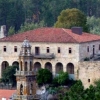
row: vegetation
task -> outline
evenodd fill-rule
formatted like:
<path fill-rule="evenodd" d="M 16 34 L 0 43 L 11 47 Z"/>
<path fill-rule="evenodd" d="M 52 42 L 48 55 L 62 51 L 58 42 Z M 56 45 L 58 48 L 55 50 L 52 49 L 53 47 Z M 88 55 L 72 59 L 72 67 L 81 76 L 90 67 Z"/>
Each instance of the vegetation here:
<path fill-rule="evenodd" d="M 56 23 L 55 22 L 55 27 L 66 28 L 70 28 L 76 26 L 84 27 L 83 28 L 84 31 L 88 31 L 88 29 L 86 23 L 87 20 L 86 17 L 80 10 L 74 8 L 72 9 L 67 9 L 62 11 L 60 15 L 59 17 L 58 15 L 58 19 Z"/>
<path fill-rule="evenodd" d="M 91 16 L 93 16 L 97 19 L 100 18 L 100 0 L 0 0 L 0 26 L 3 25 L 7 25 L 7 29 L 8 31 L 10 27 L 14 27 L 15 33 L 17 33 L 19 29 L 20 31 L 20 26 L 24 24 L 25 23 L 37 23 L 37 24 L 43 21 L 45 26 L 50 27 L 54 26 L 54 24 L 57 20 L 57 18 L 60 14 L 61 11 L 70 8 L 68 9 L 76 8 L 83 12 L 87 17 L 91 18 Z M 99 33 L 99 29 L 94 27 L 94 29 L 92 30 L 98 30 Z M 96 31 L 93 31 L 93 32 L 94 33 Z M 90 30 L 91 32 L 91 27 Z"/>
<path fill-rule="evenodd" d="M 89 27 L 90 33 L 96 34 L 100 34 L 100 18 L 97 18 L 93 16 L 89 17 L 87 17 L 87 24 Z"/>
<path fill-rule="evenodd" d="M 50 84 L 52 81 L 52 73 L 47 69 L 40 69 L 37 73 L 37 83 L 40 85 L 46 84 Z"/>
<path fill-rule="evenodd" d="M 2 80 L 1 78 L 2 82 L 6 83 L 4 84 L 9 83 L 13 85 L 13 86 L 16 85 L 16 78 L 14 74 L 15 74 L 16 70 L 16 67 L 18 70 L 18 66 L 9 66 L 3 71 L 2 76 Z"/>

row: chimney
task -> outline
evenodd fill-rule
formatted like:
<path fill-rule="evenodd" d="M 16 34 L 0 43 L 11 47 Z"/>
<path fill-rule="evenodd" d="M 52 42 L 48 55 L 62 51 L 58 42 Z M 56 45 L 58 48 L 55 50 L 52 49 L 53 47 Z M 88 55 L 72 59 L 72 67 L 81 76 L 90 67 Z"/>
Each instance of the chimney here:
<path fill-rule="evenodd" d="M 80 35 L 82 35 L 83 30 L 82 27 L 72 27 L 71 29 L 73 33 Z"/>
<path fill-rule="evenodd" d="M 0 38 L 2 38 L 6 36 L 7 35 L 6 32 L 6 25 L 2 25 L 1 27 L 0 34 Z"/>

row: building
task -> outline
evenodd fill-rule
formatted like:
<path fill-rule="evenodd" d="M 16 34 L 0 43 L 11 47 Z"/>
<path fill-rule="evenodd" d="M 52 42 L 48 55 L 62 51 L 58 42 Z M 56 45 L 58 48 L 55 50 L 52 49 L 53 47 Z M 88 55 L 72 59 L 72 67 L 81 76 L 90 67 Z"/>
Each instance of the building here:
<path fill-rule="evenodd" d="M 68 72 L 71 79 L 81 79 L 85 87 L 87 87 L 91 84 L 93 84 L 94 80 L 98 79 L 100 76 L 99 66 L 100 64 L 99 58 L 100 52 L 100 36 L 83 32 L 82 33 L 82 28 L 78 27 L 75 27 L 71 29 L 57 28 L 41 28 L 25 32 L 6 37 L 0 39 L 0 77 L 2 77 L 2 72 L 7 66 L 12 65 L 19 65 L 18 60 L 19 59 L 18 56 L 20 54 L 21 48 L 20 48 L 23 41 L 26 37 L 28 41 L 29 40 L 32 47 L 33 63 L 33 68 L 34 72 L 41 68 L 46 68 L 50 70 L 54 75 L 58 74 L 61 71 Z M 88 61 L 83 61 L 85 60 L 90 60 Z"/>

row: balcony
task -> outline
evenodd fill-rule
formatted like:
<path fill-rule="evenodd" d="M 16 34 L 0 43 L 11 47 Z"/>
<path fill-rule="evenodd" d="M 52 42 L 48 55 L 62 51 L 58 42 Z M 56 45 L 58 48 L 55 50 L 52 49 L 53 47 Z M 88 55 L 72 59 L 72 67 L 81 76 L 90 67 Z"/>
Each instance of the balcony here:
<path fill-rule="evenodd" d="M 16 71 L 16 75 L 15 73 L 16 77 L 18 75 L 22 75 L 23 77 L 23 75 L 27 76 L 30 75 L 34 75 L 34 72 L 32 71 Z"/>
<path fill-rule="evenodd" d="M 54 59 L 55 57 L 54 53 L 46 53 L 45 54 L 41 54 L 35 55 L 37 54 L 32 55 L 35 57 L 33 58 L 40 59 Z"/>

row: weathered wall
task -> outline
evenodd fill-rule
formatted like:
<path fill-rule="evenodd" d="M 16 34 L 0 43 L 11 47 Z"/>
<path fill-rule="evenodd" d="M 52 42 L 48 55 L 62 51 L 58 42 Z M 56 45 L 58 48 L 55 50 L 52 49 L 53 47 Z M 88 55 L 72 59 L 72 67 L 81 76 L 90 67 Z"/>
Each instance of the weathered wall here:
<path fill-rule="evenodd" d="M 81 82 L 82 81 L 85 88 L 89 87 L 90 84 L 94 84 L 94 81 L 100 79 L 100 61 L 85 61 L 83 62 L 79 62 L 79 66 L 78 75 L 80 80 L 81 78 Z M 89 81 L 90 79 L 90 83 Z"/>
<path fill-rule="evenodd" d="M 50 53 L 54 53 L 55 57 L 54 59 L 34 59 L 33 61 L 33 65 L 36 62 L 41 62 L 39 63 L 43 66 L 41 67 L 44 68 L 46 63 L 49 62 L 52 64 L 53 74 L 55 74 L 55 67 L 58 62 L 62 63 L 63 67 L 63 70 L 66 71 L 66 67 L 68 63 L 73 63 L 75 69 L 74 70 L 75 74 L 75 78 L 77 78 L 77 74 L 76 76 L 78 68 L 79 54 L 79 44 L 69 43 L 41 43 L 37 42 L 39 43 L 33 42 L 35 43 L 30 43 L 32 47 L 32 54 L 35 54 L 35 47 L 40 47 L 40 54 L 46 54 L 46 50 L 48 46 L 50 49 Z M 21 48 L 21 46 L 22 42 L 0 42 L 0 64 L 1 66 L 3 61 L 6 61 L 10 64 L 8 65 L 13 65 L 11 64 L 15 61 L 18 61 L 18 56 L 20 52 Z M 18 52 L 14 52 L 14 46 L 17 46 L 18 50 Z M 57 53 L 57 50 L 59 46 L 61 49 L 61 53 Z M 4 52 L 3 49 L 4 46 L 8 47 L 7 48 L 7 52 Z M 72 48 L 72 52 L 73 53 L 69 54 L 68 50 L 69 52 L 69 48 Z M 0 66 L 0 70 L 1 72 L 1 68 Z"/>
<path fill-rule="evenodd" d="M 93 55 L 93 44 L 95 47 L 94 46 L 95 50 L 95 54 L 100 54 L 99 45 L 100 45 L 100 41 L 95 41 L 93 42 L 81 43 L 79 47 L 79 59 L 82 60 L 87 57 L 91 57 L 89 56 Z M 87 52 L 87 48 L 89 45 L 89 52 Z"/>

